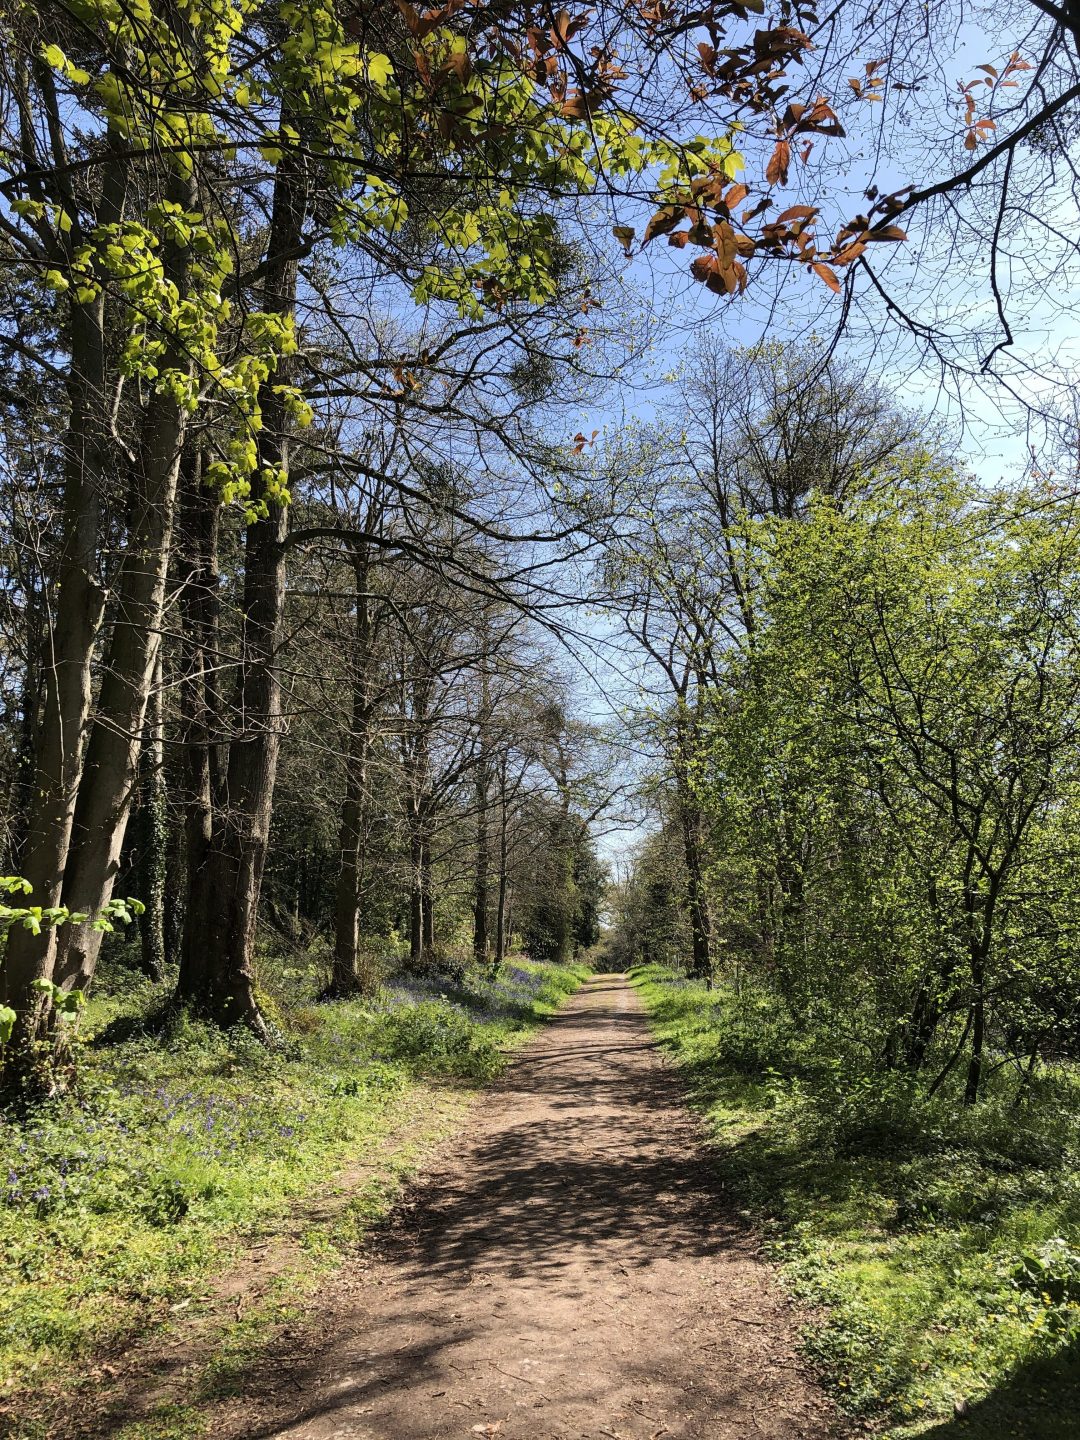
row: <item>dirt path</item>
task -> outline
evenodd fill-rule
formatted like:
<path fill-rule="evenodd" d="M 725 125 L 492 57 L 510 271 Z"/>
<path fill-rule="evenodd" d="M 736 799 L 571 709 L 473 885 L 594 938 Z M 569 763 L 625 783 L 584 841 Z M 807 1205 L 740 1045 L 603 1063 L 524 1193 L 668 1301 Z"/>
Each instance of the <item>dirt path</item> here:
<path fill-rule="evenodd" d="M 637 995 L 620 976 L 599 976 L 589 983 L 511 1068 L 478 1109 L 472 1130 L 413 1193 L 410 1202 L 378 1239 L 371 1267 L 332 1286 L 319 1305 L 314 1330 L 290 1334 L 215 1417 L 215 1436 L 320 1440 L 415 1440 L 490 1434 L 509 1440 L 679 1437 L 715 1440 L 821 1440 L 837 1431 L 830 1407 L 794 1360 L 792 1319 L 744 1229 L 723 1208 L 675 1074 L 655 1049 Z"/>

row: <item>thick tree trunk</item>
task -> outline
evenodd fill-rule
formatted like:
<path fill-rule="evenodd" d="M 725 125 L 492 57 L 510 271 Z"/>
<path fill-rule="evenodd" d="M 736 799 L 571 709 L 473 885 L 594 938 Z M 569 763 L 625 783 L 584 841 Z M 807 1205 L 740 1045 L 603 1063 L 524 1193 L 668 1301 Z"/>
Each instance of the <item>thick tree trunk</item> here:
<path fill-rule="evenodd" d="M 60 551 L 55 569 L 51 624 L 46 624 L 40 668 L 43 680 L 42 713 L 34 753 L 33 800 L 27 820 L 22 875 L 33 885 L 32 902 L 43 907 L 59 906 L 75 811 L 91 698 L 91 665 L 105 598 L 97 574 L 102 490 L 110 451 L 104 414 L 107 374 L 102 299 L 87 304 L 71 302 L 72 357 L 69 383 L 70 419 L 64 445 L 66 457 Z M 4 1055 L 5 1078 L 32 1068 L 35 1045 L 47 1035 L 49 1006 L 33 982 L 54 977 L 57 932 L 47 928 L 37 937 L 19 926 L 10 933 L 0 977 L 0 998 L 17 1012 L 17 1023 Z"/>
<path fill-rule="evenodd" d="M 285 544 L 288 511 L 257 485 L 252 498 L 266 505 L 267 516 L 247 527 L 240 668 L 234 707 L 242 730 L 230 741 L 228 764 L 219 805 L 215 805 L 204 863 L 193 874 L 192 909 L 188 916 L 189 946 L 204 946 L 199 962 L 183 968 L 179 996 L 226 1027 L 241 1022 L 266 1041 L 271 1036 L 256 999 L 253 956 L 258 910 L 284 720 L 278 672 L 278 656 L 286 594 Z M 299 258 L 309 199 L 306 159 L 298 149 L 286 151 L 278 165 L 267 249 L 264 310 L 289 317 L 295 310 Z M 284 360 L 261 392 L 260 471 L 288 466 L 288 413 L 277 387 L 289 379 L 289 364 Z"/>
<path fill-rule="evenodd" d="M 73 910 L 94 914 L 111 900 L 137 780 L 147 705 L 159 659 L 161 627 L 187 413 L 168 390 L 151 395 L 143 422 L 141 451 L 131 479 L 126 547 L 116 582 L 115 612 L 92 728 L 81 773 L 62 888 L 62 903 Z M 86 989 L 92 980 L 103 936 L 93 926 L 67 927 L 58 939 L 55 979 L 66 988 Z M 165 257 L 165 275 L 181 297 L 188 293 L 191 256 L 185 246 L 172 246 Z M 169 338 L 160 364 L 163 370 L 190 374 L 192 360 L 182 339 Z M 195 180 L 174 175 L 169 184 L 168 200 L 187 209 L 198 203 Z"/>
<path fill-rule="evenodd" d="M 186 893 L 186 853 L 184 829 L 174 823 L 169 823 L 167 813 L 165 859 L 166 881 L 163 912 L 163 937 L 165 970 L 176 970 L 180 957 L 184 924 Z M 179 789 L 171 772 L 172 767 L 167 767 L 165 784 L 166 798 Z"/>
<path fill-rule="evenodd" d="M 95 913 L 111 899 L 138 775 L 138 764 L 148 702 L 159 660 L 163 606 L 171 545 L 181 450 L 185 427 L 184 413 L 169 395 L 155 396 L 148 417 L 143 473 L 137 486 L 126 550 L 117 583 L 116 611 L 95 716 L 81 777 L 61 901 L 73 910 Z M 56 963 L 56 980 L 67 988 L 86 988 L 93 978 L 103 933 L 88 925 L 63 931 Z"/>
<path fill-rule="evenodd" d="M 192 891 L 184 949 L 196 962 L 182 968 L 179 996 L 226 1027 L 243 1022 L 262 1038 L 270 1038 L 256 999 L 252 959 L 259 897 L 268 840 L 283 718 L 276 666 L 285 590 L 283 509 L 273 505 L 271 518 L 249 528 L 245 569 L 243 661 L 235 708 L 247 730 L 231 740 L 220 804 L 212 805 L 210 835 L 195 838 L 196 862 L 192 868 Z M 200 838 L 205 838 L 204 853 L 198 857 Z"/>

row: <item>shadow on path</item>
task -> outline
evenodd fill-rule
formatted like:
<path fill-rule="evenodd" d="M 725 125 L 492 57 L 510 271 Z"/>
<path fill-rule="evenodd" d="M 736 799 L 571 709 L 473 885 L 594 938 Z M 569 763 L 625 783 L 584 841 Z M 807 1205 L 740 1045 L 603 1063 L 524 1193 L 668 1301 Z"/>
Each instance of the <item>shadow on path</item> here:
<path fill-rule="evenodd" d="M 796 1360 L 792 1321 L 745 1229 L 727 1210 L 674 1071 L 660 1059 L 634 991 L 622 976 L 591 981 L 520 1057 L 476 1107 L 474 1123 L 372 1238 L 370 1270 L 349 1267 L 327 1289 L 303 1331 L 285 1334 L 267 1356 L 227 1375 L 232 1394 L 215 1415 L 214 1435 L 246 1440 L 419 1440 L 490 1433 L 504 1440 L 661 1440 L 818 1440 L 839 1433 L 836 1417 Z"/>

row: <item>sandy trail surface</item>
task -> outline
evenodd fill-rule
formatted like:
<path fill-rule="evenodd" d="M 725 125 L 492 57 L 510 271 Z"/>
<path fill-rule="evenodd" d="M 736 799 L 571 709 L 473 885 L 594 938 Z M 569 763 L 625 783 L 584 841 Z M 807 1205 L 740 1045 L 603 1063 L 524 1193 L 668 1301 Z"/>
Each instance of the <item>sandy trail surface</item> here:
<path fill-rule="evenodd" d="M 473 1113 L 469 1127 L 419 1182 L 391 1224 L 377 1233 L 363 1269 L 328 1286 L 308 1325 L 287 1335 L 216 1415 L 215 1435 L 320 1440 L 405 1440 L 493 1435 L 505 1440 L 612 1440 L 736 1440 L 822 1440 L 841 1431 L 828 1401 L 798 1365 L 794 1348 L 795 1323 L 748 1231 L 730 1210 L 675 1071 L 658 1053 L 636 993 L 621 975 L 593 978 L 508 1070 Z"/>

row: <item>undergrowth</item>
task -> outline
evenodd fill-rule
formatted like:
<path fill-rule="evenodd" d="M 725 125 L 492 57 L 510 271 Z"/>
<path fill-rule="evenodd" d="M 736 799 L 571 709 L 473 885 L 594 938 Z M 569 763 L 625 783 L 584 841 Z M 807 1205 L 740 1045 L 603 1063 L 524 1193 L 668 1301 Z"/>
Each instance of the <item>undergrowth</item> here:
<path fill-rule="evenodd" d="M 246 1032 L 225 1033 L 180 1015 L 166 1019 L 165 992 L 120 971 L 111 975 L 84 1015 L 77 1092 L 23 1116 L 0 1119 L 3 1166 L 0 1176 L 0 1397 L 11 1397 L 103 1358 L 198 1298 L 235 1250 L 345 1165 L 394 1137 L 433 1082 L 484 1083 L 505 1061 L 505 1053 L 580 983 L 584 971 L 514 960 L 496 980 L 475 972 L 455 984 L 440 978 L 390 979 L 373 997 L 316 1004 L 319 975 L 265 961 L 264 1002 L 285 1039 L 278 1051 L 261 1048 Z M 386 1206 L 369 1197 L 367 1221 Z"/>
<path fill-rule="evenodd" d="M 843 1407 L 877 1432 L 942 1440 L 1076 1440 L 1080 1396 L 1080 1075 L 1061 1066 L 1041 1075 L 1019 1099 L 1015 1083 L 999 1074 L 980 1105 L 965 1111 L 954 1094 L 941 1093 L 931 1101 L 908 1077 L 856 1074 L 818 1037 L 798 1033 L 767 996 L 722 985 L 710 991 L 658 966 L 634 972 L 658 1034 L 686 1070 L 719 1148 L 726 1183 L 762 1230 L 791 1294 L 811 1308 L 803 1339 L 807 1352 Z"/>

